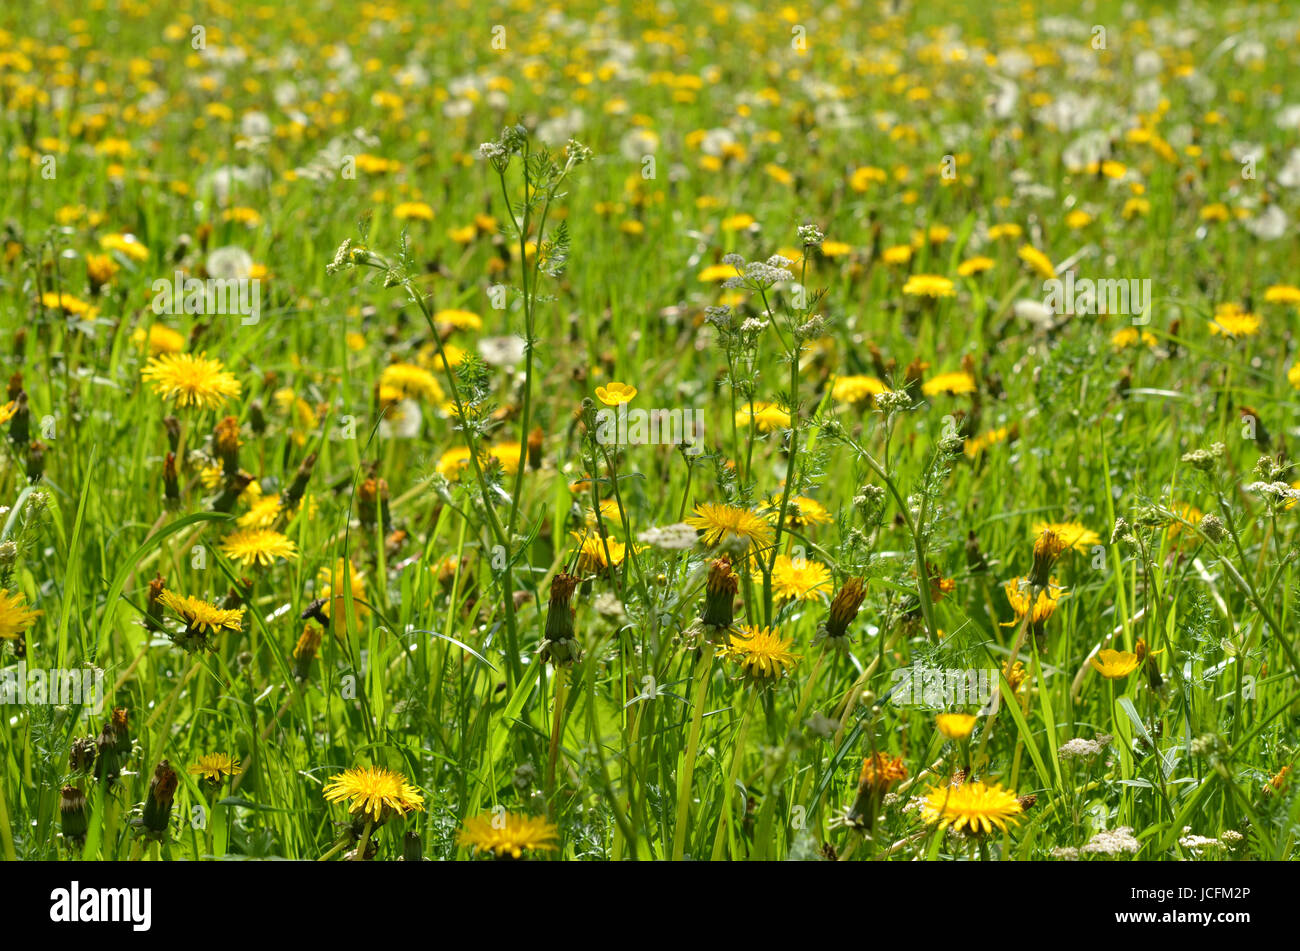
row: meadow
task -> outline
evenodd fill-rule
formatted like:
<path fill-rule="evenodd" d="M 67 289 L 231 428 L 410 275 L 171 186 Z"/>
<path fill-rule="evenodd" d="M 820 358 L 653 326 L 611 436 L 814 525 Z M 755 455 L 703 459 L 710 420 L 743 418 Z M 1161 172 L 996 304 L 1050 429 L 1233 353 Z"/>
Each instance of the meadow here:
<path fill-rule="evenodd" d="M 1229 861 L 1294 858 L 1300 809 L 1291 772 L 1300 750 L 1300 638 L 1295 625 L 1300 476 L 1289 456 L 1300 406 L 1300 10 L 1286 3 L 874 3 L 399 2 L 157 5 L 137 0 L 52 0 L 0 9 L 0 590 L 0 856 L 7 860 L 394 860 Z"/>

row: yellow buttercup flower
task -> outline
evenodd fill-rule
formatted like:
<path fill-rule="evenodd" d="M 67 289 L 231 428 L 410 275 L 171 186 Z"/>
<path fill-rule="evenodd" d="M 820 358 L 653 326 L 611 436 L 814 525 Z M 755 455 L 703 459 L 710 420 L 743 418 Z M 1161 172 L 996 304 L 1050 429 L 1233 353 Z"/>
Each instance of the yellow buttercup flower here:
<path fill-rule="evenodd" d="M 936 716 L 936 726 L 943 735 L 949 739 L 956 740 L 965 740 L 969 737 L 976 723 L 977 717 L 971 714 L 951 713 L 944 713 Z"/>
<path fill-rule="evenodd" d="M 614 381 L 605 386 L 597 386 L 595 392 L 597 398 L 608 406 L 616 406 L 630 402 L 636 395 L 638 391 L 636 387 L 618 381 Z"/>
<path fill-rule="evenodd" d="M 1094 656 L 1090 658 L 1091 665 L 1104 677 L 1108 679 L 1122 679 L 1136 670 L 1140 662 L 1137 654 L 1129 652 L 1110 649 L 1102 649 Z"/>

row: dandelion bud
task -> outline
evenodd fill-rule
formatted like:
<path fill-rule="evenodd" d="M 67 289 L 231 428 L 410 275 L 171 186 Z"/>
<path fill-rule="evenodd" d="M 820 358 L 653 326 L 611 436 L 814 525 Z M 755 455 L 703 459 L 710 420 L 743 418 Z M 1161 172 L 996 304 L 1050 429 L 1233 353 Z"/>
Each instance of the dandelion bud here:
<path fill-rule="evenodd" d="M 141 823 L 149 837 L 161 839 L 166 833 L 171 816 L 172 805 L 178 785 L 178 775 L 165 758 L 158 765 L 150 782 L 148 794 L 144 804 Z"/>
<path fill-rule="evenodd" d="M 402 860 L 406 862 L 423 862 L 423 849 L 421 837 L 416 831 L 409 829 L 403 835 Z"/>
<path fill-rule="evenodd" d="M 29 482 L 34 484 L 42 478 L 45 468 L 45 455 L 48 447 L 40 441 L 34 441 L 28 445 L 26 472 Z"/>
<path fill-rule="evenodd" d="M 291 511 L 297 508 L 302 499 L 311 476 L 318 455 L 314 451 L 304 459 L 296 473 L 293 481 L 283 494 L 281 498 L 281 511 Z"/>
<path fill-rule="evenodd" d="M 10 440 L 16 447 L 25 447 L 30 439 L 30 411 L 26 392 L 20 390 L 13 399 L 15 406 L 10 424 Z"/>
<path fill-rule="evenodd" d="M 543 660 L 556 664 L 572 663 L 578 659 L 578 652 L 575 642 L 574 616 L 576 610 L 569 604 L 580 580 L 579 576 L 560 571 L 552 581 L 544 641 L 542 645 Z"/>
<path fill-rule="evenodd" d="M 222 491 L 212 502 L 212 511 L 217 512 L 230 512 L 238 499 L 253 480 L 253 475 L 241 471 L 229 476 L 225 481 Z"/>
<path fill-rule="evenodd" d="M 358 489 L 358 513 L 362 526 L 368 531 L 372 531 L 381 520 L 386 529 L 388 525 L 388 504 L 389 492 L 386 480 L 372 477 L 365 480 Z"/>
<path fill-rule="evenodd" d="M 177 452 L 179 448 L 181 429 L 179 420 L 174 416 L 170 415 L 164 418 L 163 422 L 168 441 L 169 449 L 173 453 Z"/>
<path fill-rule="evenodd" d="M 11 401 L 16 400 L 18 396 L 23 390 L 23 379 L 21 371 L 16 371 L 9 379 L 7 385 L 7 401 Z"/>
<path fill-rule="evenodd" d="M 239 465 L 238 454 L 240 446 L 239 431 L 239 424 L 235 416 L 227 416 L 218 423 L 214 431 L 213 446 L 217 457 L 222 465 L 223 472 L 227 477 L 239 472 Z"/>
<path fill-rule="evenodd" d="M 542 464 L 542 457 L 544 433 L 543 429 L 539 426 L 533 429 L 528 436 L 527 445 L 528 462 L 529 468 L 536 470 L 540 469 Z"/>
<path fill-rule="evenodd" d="M 85 774 L 90 772 L 94 765 L 96 753 L 96 743 L 94 737 L 86 736 L 74 740 L 70 748 L 68 764 L 70 773 Z"/>
<path fill-rule="evenodd" d="M 855 620 L 866 594 L 864 579 L 860 577 L 850 577 L 836 594 L 832 600 L 827 618 L 822 628 L 826 636 L 834 640 L 846 636 L 848 626 Z"/>
<path fill-rule="evenodd" d="M 857 796 L 846 817 L 846 823 L 862 831 L 870 831 L 883 800 L 892 785 L 907 778 L 908 772 L 901 758 L 878 752 L 864 759 L 860 776 Z"/>
<path fill-rule="evenodd" d="M 87 800 L 83 791 L 73 785 L 66 785 L 61 789 L 60 804 L 61 831 L 70 845 L 79 846 L 84 842 L 88 826 Z"/>
<path fill-rule="evenodd" d="M 130 752 L 132 748 L 132 740 L 129 728 L 129 718 L 128 711 L 124 708 L 113 708 L 109 722 L 105 726 L 106 731 L 111 730 L 113 738 L 113 748 L 115 752 L 124 755 Z"/>
<path fill-rule="evenodd" d="M 981 550 L 975 532 L 970 530 L 965 545 L 966 559 L 968 570 L 972 573 L 980 573 L 989 571 L 987 560 Z"/>
<path fill-rule="evenodd" d="M 1056 561 L 1067 546 L 1065 540 L 1050 530 L 1044 530 L 1035 543 L 1033 565 L 1028 581 L 1033 588 L 1044 588 L 1048 586 L 1052 569 Z"/>
<path fill-rule="evenodd" d="M 739 576 L 733 573 L 731 560 L 725 555 L 713 562 L 706 582 L 705 603 L 702 615 L 702 623 L 717 629 L 730 629 L 734 620 L 734 603 L 739 587 Z"/>
<path fill-rule="evenodd" d="M 307 624 L 297 642 L 293 652 L 293 674 L 296 680 L 304 683 L 308 678 L 311 662 L 316 656 L 321 643 L 323 630 Z"/>
<path fill-rule="evenodd" d="M 164 461 L 164 498 L 169 508 L 180 502 L 180 495 L 179 482 L 176 463 L 176 453 L 168 451 Z"/>
<path fill-rule="evenodd" d="M 253 399 L 249 405 L 249 423 L 252 433 L 259 438 L 265 434 L 266 430 L 266 420 L 264 408 L 262 402 L 257 399 Z"/>

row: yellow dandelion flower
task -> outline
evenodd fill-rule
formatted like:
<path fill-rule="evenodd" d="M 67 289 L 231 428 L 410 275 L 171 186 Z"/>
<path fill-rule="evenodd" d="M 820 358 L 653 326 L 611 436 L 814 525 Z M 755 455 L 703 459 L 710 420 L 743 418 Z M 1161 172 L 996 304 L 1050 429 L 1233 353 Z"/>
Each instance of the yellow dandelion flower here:
<path fill-rule="evenodd" d="M 922 391 L 925 395 L 932 396 L 945 393 L 952 395 L 961 395 L 976 392 L 976 382 L 970 374 L 963 371 L 958 371 L 935 375 L 922 384 Z"/>
<path fill-rule="evenodd" d="M 1140 331 L 1135 327 L 1124 327 L 1111 336 L 1111 343 L 1118 351 L 1141 343 L 1149 347 L 1155 347 L 1158 341 L 1156 337 L 1148 331 Z"/>
<path fill-rule="evenodd" d="M 43 612 L 27 606 L 24 593 L 17 591 L 11 592 L 0 590 L 0 639 L 14 640 L 23 634 Z"/>
<path fill-rule="evenodd" d="M 1209 324 L 1211 334 L 1234 338 L 1258 335 L 1261 323 L 1258 316 L 1243 310 L 1236 303 L 1227 303 L 1217 306 L 1215 317 Z"/>
<path fill-rule="evenodd" d="M 963 277 L 967 277 L 983 273 L 993 268 L 996 263 L 992 258 L 984 256 L 975 256 L 964 261 L 957 267 L 957 273 Z"/>
<path fill-rule="evenodd" d="M 520 859 L 525 852 L 552 851 L 556 850 L 557 827 L 544 818 L 536 818 L 510 812 L 498 811 L 486 813 L 467 819 L 458 836 L 458 843 L 477 852 L 488 853 L 499 859 Z"/>
<path fill-rule="evenodd" d="M 199 776 L 212 783 L 220 783 L 223 778 L 236 775 L 243 771 L 237 759 L 226 753 L 211 753 L 200 756 L 197 762 L 189 767 L 190 774 Z"/>
<path fill-rule="evenodd" d="M 965 441 L 963 452 L 969 458 L 974 459 L 992 446 L 1006 441 L 1010 434 L 1010 428 L 1005 426 L 993 429 L 977 435 Z"/>
<path fill-rule="evenodd" d="M 881 381 L 875 377 L 863 375 L 849 375 L 836 378 L 832 386 L 832 399 L 841 402 L 853 404 L 862 403 L 880 394 L 890 392 L 889 388 Z"/>
<path fill-rule="evenodd" d="M 100 240 L 100 246 L 102 250 L 119 253 L 130 260 L 141 263 L 149 258 L 149 250 L 134 235 L 114 233 L 102 236 Z"/>
<path fill-rule="evenodd" d="M 895 265 L 903 265 L 909 263 L 915 250 L 909 245 L 897 245 L 886 248 L 882 251 L 882 258 L 886 264 Z"/>
<path fill-rule="evenodd" d="M 1034 523 L 1031 530 L 1034 537 L 1040 537 L 1044 531 L 1050 531 L 1061 539 L 1065 546 L 1081 553 L 1086 554 L 1101 541 L 1098 534 L 1077 521 L 1061 522 L 1038 521 Z"/>
<path fill-rule="evenodd" d="M 991 226 L 988 231 L 988 236 L 990 240 L 997 240 L 1003 238 L 1017 239 L 1023 234 L 1022 228 L 1018 224 L 1012 223 L 1002 223 Z"/>
<path fill-rule="evenodd" d="M 224 537 L 219 549 L 228 557 L 246 567 L 256 564 L 264 567 L 272 565 L 277 558 L 295 559 L 298 555 L 295 543 L 282 533 L 267 528 L 245 528 Z"/>
<path fill-rule="evenodd" d="M 1057 608 L 1059 600 L 1067 595 L 1057 583 L 1055 578 L 1051 578 L 1045 588 L 1039 594 L 1032 610 L 1031 623 L 1038 624 L 1050 618 Z M 1029 598 L 1031 586 L 1027 577 L 1016 577 L 1004 583 L 1004 591 L 1018 622 L 1030 611 Z"/>
<path fill-rule="evenodd" d="M 403 202 L 395 206 L 393 213 L 398 220 L 413 220 L 432 221 L 434 217 L 434 209 L 425 202 Z"/>
<path fill-rule="evenodd" d="M 329 802 L 348 801 L 350 814 L 358 813 L 380 824 L 393 815 L 403 816 L 412 811 L 423 811 L 423 798 L 418 789 L 409 783 L 402 773 L 379 767 L 352 768 L 332 777 L 322 792 Z"/>
<path fill-rule="evenodd" d="M 790 415 L 775 404 L 761 401 L 748 403 L 736 413 L 735 420 L 737 426 L 756 426 L 760 432 L 767 433 L 790 426 Z"/>
<path fill-rule="evenodd" d="M 719 652 L 730 657 L 740 665 L 744 674 L 756 680 L 776 680 L 795 667 L 799 656 L 790 651 L 793 639 L 781 639 L 778 633 L 769 628 L 760 628 L 749 625 L 734 633 L 729 645 Z"/>
<path fill-rule="evenodd" d="M 1045 280 L 1055 279 L 1057 275 L 1056 269 L 1046 254 L 1030 245 L 1022 245 L 1018 252 L 1018 257 L 1036 273 Z"/>
<path fill-rule="evenodd" d="M 1278 303 L 1294 305 L 1300 305 L 1300 287 L 1285 285 L 1272 285 L 1265 290 L 1264 299 L 1266 303 Z"/>
<path fill-rule="evenodd" d="M 434 316 L 435 324 L 449 326 L 458 330 L 476 331 L 481 330 L 483 326 L 481 316 L 469 310 L 451 308 L 437 311 Z"/>
<path fill-rule="evenodd" d="M 773 529 L 762 516 L 746 508 L 716 503 L 704 503 L 695 506 L 694 515 L 685 519 L 685 523 L 704 533 L 703 540 L 708 545 L 715 545 L 727 537 L 742 539 L 759 548 L 770 546 L 773 541 Z"/>
<path fill-rule="evenodd" d="M 932 298 L 955 296 L 954 284 L 950 279 L 938 275 L 926 274 L 913 274 L 903 287 L 903 294 L 911 296 L 920 296 Z"/>
<path fill-rule="evenodd" d="M 386 388 L 404 398 L 422 399 L 432 403 L 440 403 L 445 399 L 445 395 L 438 381 L 429 370 L 414 364 L 404 363 L 393 363 L 385 367 L 381 373 L 379 383 L 381 390 Z"/>
<path fill-rule="evenodd" d="M 215 633 L 223 629 L 237 631 L 241 629 L 245 608 L 224 609 L 204 600 L 190 596 L 182 596 L 168 590 L 163 590 L 158 599 L 159 603 L 185 621 L 188 627 L 198 631 L 206 630 Z"/>
<path fill-rule="evenodd" d="M 724 281 L 734 277 L 742 277 L 744 273 L 732 264 L 716 264 L 704 268 L 697 276 L 698 281 L 706 283 L 715 283 Z"/>
<path fill-rule="evenodd" d="M 1023 810 L 1017 797 L 997 784 L 986 785 L 982 782 L 970 782 L 954 787 L 950 785 L 931 788 L 921 809 L 921 817 L 926 823 L 937 824 L 940 829 L 951 827 L 957 831 L 966 831 L 973 834 L 989 834 L 996 828 L 1005 832 L 1008 825 L 1016 823 Z"/>
<path fill-rule="evenodd" d="M 831 583 L 831 574 L 827 566 L 812 560 L 779 555 L 773 565 L 771 583 L 773 595 L 780 601 L 789 600 L 804 601 L 816 599 L 827 593 Z M 762 572 L 756 569 L 752 574 L 757 583 L 762 584 Z"/>
<path fill-rule="evenodd" d="M 180 407 L 195 406 L 203 408 L 219 407 L 226 399 L 238 396 L 241 390 L 240 384 L 234 376 L 225 370 L 220 360 L 207 358 L 205 354 L 165 353 L 151 359 L 142 371 L 142 378 L 153 383 L 154 392 L 166 400 L 175 401 Z"/>

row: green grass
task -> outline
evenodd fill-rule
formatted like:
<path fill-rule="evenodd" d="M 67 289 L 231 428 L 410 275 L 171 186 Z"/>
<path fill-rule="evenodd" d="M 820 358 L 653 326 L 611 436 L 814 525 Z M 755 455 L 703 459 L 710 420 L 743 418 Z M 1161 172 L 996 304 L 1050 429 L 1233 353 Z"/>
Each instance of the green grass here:
<path fill-rule="evenodd" d="M 1200 4 L 1198 18 L 1126 20 L 1114 2 L 1078 21 L 1059 3 L 881 13 L 875 4 L 766 8 L 564 4 L 562 16 L 453 3 L 433 22 L 420 4 L 353 4 L 322 12 L 208 3 L 191 15 L 106 0 L 92 10 L 63 1 L 0 13 L 0 115 L 7 187 L 0 192 L 0 360 L 17 412 L 0 452 L 0 589 L 41 611 L 21 638 L 0 640 L 0 669 L 102 669 L 104 710 L 40 703 L 0 706 L 0 854 L 7 859 L 342 858 L 366 829 L 322 794 L 331 777 L 359 765 L 399 770 L 422 793 L 423 809 L 374 829 L 375 857 L 472 858 L 458 834 L 468 820 L 505 811 L 554 823 L 552 859 L 1040 859 L 1072 855 L 1107 830 L 1131 829 L 1139 859 L 1290 859 L 1295 851 L 1299 674 L 1295 628 L 1297 512 L 1251 484 L 1295 481 L 1297 304 L 1266 300 L 1267 287 L 1296 285 L 1291 98 L 1300 28 L 1282 4 Z M 736 557 L 735 625 L 772 626 L 798 659 L 782 677 L 756 684 L 732 655 L 713 657 L 700 617 L 717 548 L 672 549 L 636 541 L 711 501 L 769 513 L 774 544 Z M 1023 304 L 1047 293 L 1017 252 L 1027 243 L 1090 279 L 1150 279 L 1154 300 L 1134 346 L 1111 342 L 1135 321 L 1121 314 L 1031 319 Z M 904 705 L 889 697 L 899 671 L 915 665 L 999 673 L 1015 654 L 1028 679 L 963 741 L 945 738 L 934 717 L 980 704 Z M 296 550 L 266 566 L 239 565 L 221 547 L 254 501 L 232 470 L 215 474 L 214 430 L 229 415 L 239 426 L 238 468 L 270 499 L 307 473 L 305 505 L 275 522 Z M 211 252 L 235 245 L 260 268 L 261 316 L 153 313 L 155 279 L 207 275 Z M 597 389 L 617 380 L 638 388 L 629 408 L 700 411 L 704 453 L 596 440 Z M 186 350 L 220 360 L 241 390 L 216 406 L 177 407 L 144 379 L 152 325 L 178 330 Z M 1097 535 L 1050 569 L 1065 595 L 1037 634 L 1017 622 L 1003 584 L 1032 571 L 1037 522 L 1078 522 Z M 947 835 L 920 815 L 918 799 L 959 777 L 1034 798 L 1003 832 Z M 241 625 L 191 653 L 174 643 L 186 625 L 150 602 L 155 576 L 172 592 L 244 608 Z M 826 235 L 782 281 L 730 291 L 699 276 L 732 252 L 754 262 L 799 245 L 805 223 Z M 114 708 L 127 711 L 129 736 L 111 780 L 69 765 L 74 742 L 101 734 Z M 866 756 L 900 757 L 908 775 L 877 799 L 872 827 L 846 822 Z M 770 575 L 779 554 L 826 566 L 827 581 L 804 601 L 782 601 Z M 856 576 L 867 593 L 838 650 L 818 636 L 833 595 Z M 151 779 L 164 758 L 180 775 L 166 827 L 143 835 Z M 551 605 L 553 582 L 576 572 L 573 652 L 542 643 L 567 608 Z M 1133 674 L 1107 681 L 1088 662 L 1099 648 L 1133 651 L 1151 650 Z M 871 375 L 900 395 L 850 403 L 832 395 L 836 377 Z M 1232 302 L 1259 316 L 1258 332 L 1234 338 L 1210 331 L 1217 308 Z M 396 407 L 380 377 L 391 362 L 421 366 L 424 375 Z M 188 769 L 207 753 L 229 753 L 243 769 L 214 787 Z M 68 786 L 86 794 L 84 837 L 65 836 L 59 800 Z M 1086 132 L 1122 167 L 1121 177 L 1072 164 Z M 750 401 L 771 403 L 789 418 L 764 433 L 735 420 Z M 931 299 L 902 291 L 914 273 L 950 278 L 953 294 Z M 974 393 L 929 392 L 924 381 L 964 370 Z M 451 308 L 478 314 L 482 329 L 452 329 L 436 315 Z M 148 256 L 100 246 L 110 234 L 133 234 Z M 324 633 L 315 659 L 294 656 L 303 629 Z M 821 503 L 825 524 L 795 519 L 798 496 Z M 500 175 L 478 145 L 503 141 L 511 151 Z M 1070 756 L 1068 743 L 1114 737 L 1097 756 Z M 176 439 L 177 497 L 164 487 L 169 438 Z M 1258 234 L 1271 206 L 1286 216 L 1281 238 Z M 1002 114 L 988 104 L 1010 80 L 1019 96 Z M 95 254 L 113 260 L 106 284 L 89 280 Z M 401 203 L 424 203 L 434 220 L 396 216 Z M 977 254 L 994 261 L 986 273 L 958 273 Z M 1223 445 L 1202 469 L 1184 454 Z M 439 355 L 473 354 L 449 376 Z M 59 293 L 96 308 L 78 317 Z M 227 191 L 217 172 L 244 169 Z"/>

